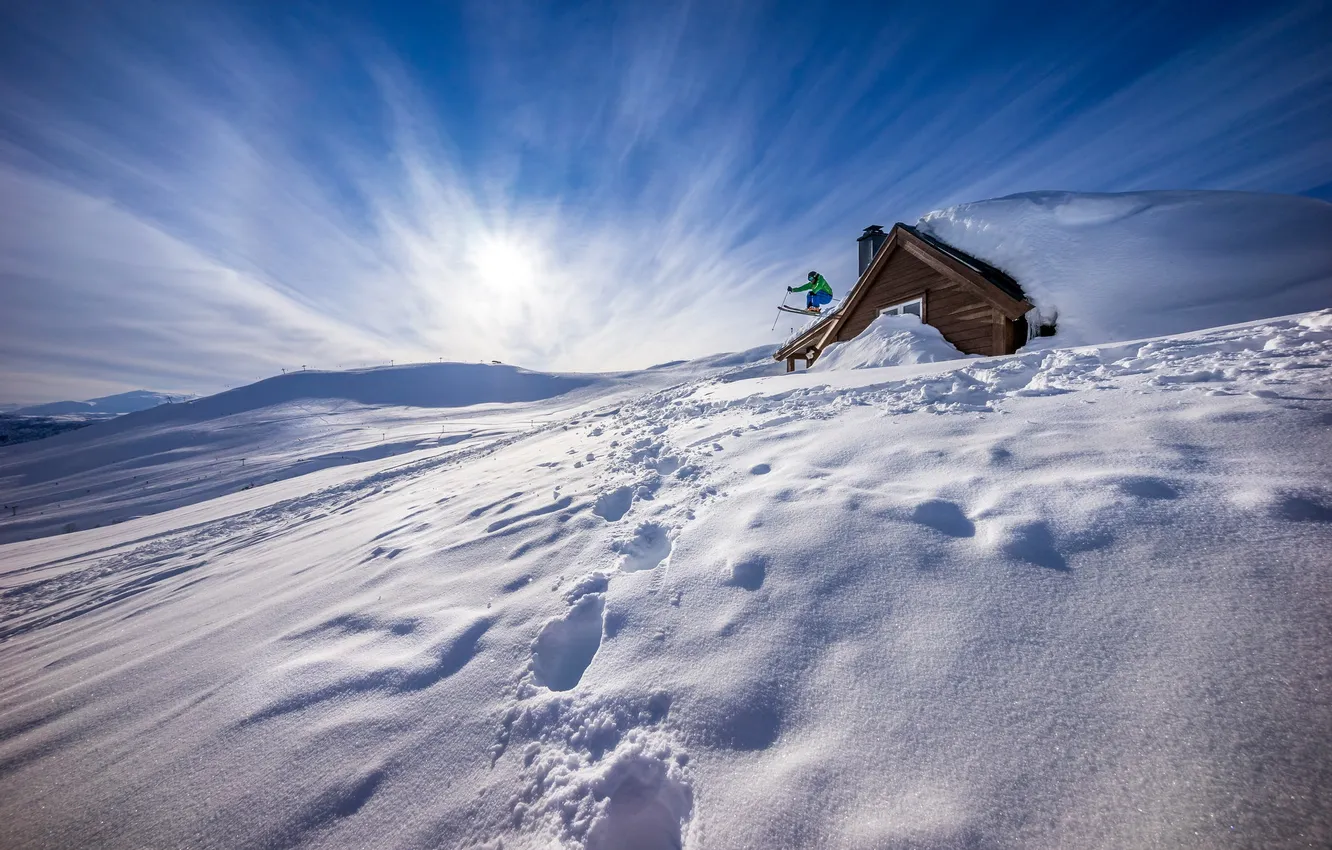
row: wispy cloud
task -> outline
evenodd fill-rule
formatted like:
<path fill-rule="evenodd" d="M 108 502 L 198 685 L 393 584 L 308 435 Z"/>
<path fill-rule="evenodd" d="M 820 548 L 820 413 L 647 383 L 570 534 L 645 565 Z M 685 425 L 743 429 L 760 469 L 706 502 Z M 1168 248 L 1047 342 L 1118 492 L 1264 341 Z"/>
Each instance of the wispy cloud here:
<path fill-rule="evenodd" d="M 29 400 L 136 386 L 206 391 L 304 364 L 326 368 L 397 359 L 498 359 L 543 369 L 617 369 L 767 342 L 772 304 L 813 266 L 844 288 L 854 276 L 854 238 L 865 224 L 911 218 L 945 203 L 1038 188 L 1098 190 L 1202 186 L 1300 192 L 1330 183 L 1332 49 L 1315 35 L 1329 16 L 1316 5 L 1214 16 L 1209 26 L 1159 36 L 1168 17 L 1096 8 L 1035 33 L 1012 23 L 1013 7 L 828 14 L 756 3 L 550 10 L 544 4 L 484 3 L 455 10 L 429 34 L 407 21 L 336 14 L 295 23 L 143 6 L 115 13 L 84 6 L 11 20 L 18 37 L 0 80 L 0 282 L 6 307 L 0 317 L 1 396 Z"/>

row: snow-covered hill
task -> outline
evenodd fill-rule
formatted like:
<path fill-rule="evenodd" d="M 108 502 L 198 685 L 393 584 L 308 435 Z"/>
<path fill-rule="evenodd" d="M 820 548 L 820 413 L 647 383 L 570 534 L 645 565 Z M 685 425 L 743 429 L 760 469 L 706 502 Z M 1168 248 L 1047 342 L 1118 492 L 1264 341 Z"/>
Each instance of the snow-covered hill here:
<path fill-rule="evenodd" d="M 23 416 L 57 416 L 66 415 L 111 416 L 125 414 L 153 408 L 161 405 L 188 401 L 196 397 L 191 395 L 171 394 L 143 390 L 139 390 L 81 401 L 61 401 L 17 408 L 13 413 Z"/>
<path fill-rule="evenodd" d="M 273 383 L 0 451 L 0 489 L 19 510 L 0 523 L 0 741 L 0 816 L 7 846 L 648 848 L 837 847 L 1326 846 L 1331 838 L 1332 602 L 1327 553 L 1332 550 L 1332 311 L 1163 338 L 1017 355 L 778 375 L 763 351 L 569 383 L 559 376 L 531 376 L 527 400 L 454 407 L 407 406 L 392 372 Z M 23 541 L 71 524 L 87 530 Z"/>

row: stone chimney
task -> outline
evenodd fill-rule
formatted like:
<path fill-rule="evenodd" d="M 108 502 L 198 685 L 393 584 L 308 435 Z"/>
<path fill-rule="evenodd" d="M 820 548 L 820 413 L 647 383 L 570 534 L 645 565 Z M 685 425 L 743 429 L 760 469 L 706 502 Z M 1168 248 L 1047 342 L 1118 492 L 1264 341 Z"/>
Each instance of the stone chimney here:
<path fill-rule="evenodd" d="M 887 235 L 879 225 L 872 225 L 864 229 L 862 236 L 858 238 L 859 252 L 859 275 L 863 276 L 887 238 Z"/>

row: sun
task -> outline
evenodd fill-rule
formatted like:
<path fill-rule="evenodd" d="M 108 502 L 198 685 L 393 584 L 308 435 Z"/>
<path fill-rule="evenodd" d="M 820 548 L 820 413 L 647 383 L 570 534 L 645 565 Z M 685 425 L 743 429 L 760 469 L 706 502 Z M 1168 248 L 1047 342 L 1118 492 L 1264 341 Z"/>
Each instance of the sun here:
<path fill-rule="evenodd" d="M 489 291 L 501 293 L 514 293 L 528 288 L 534 283 L 536 275 L 534 263 L 526 247 L 514 241 L 490 237 L 480 242 L 472 254 L 471 260 L 482 285 Z"/>

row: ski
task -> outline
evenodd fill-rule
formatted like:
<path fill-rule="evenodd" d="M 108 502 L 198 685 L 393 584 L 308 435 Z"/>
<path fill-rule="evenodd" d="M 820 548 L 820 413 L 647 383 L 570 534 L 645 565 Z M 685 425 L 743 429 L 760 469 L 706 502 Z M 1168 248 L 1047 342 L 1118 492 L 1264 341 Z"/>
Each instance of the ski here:
<path fill-rule="evenodd" d="M 803 309 L 782 305 L 778 307 L 780 311 L 812 317 L 826 315 L 826 311 L 819 312 L 815 312 Z"/>

